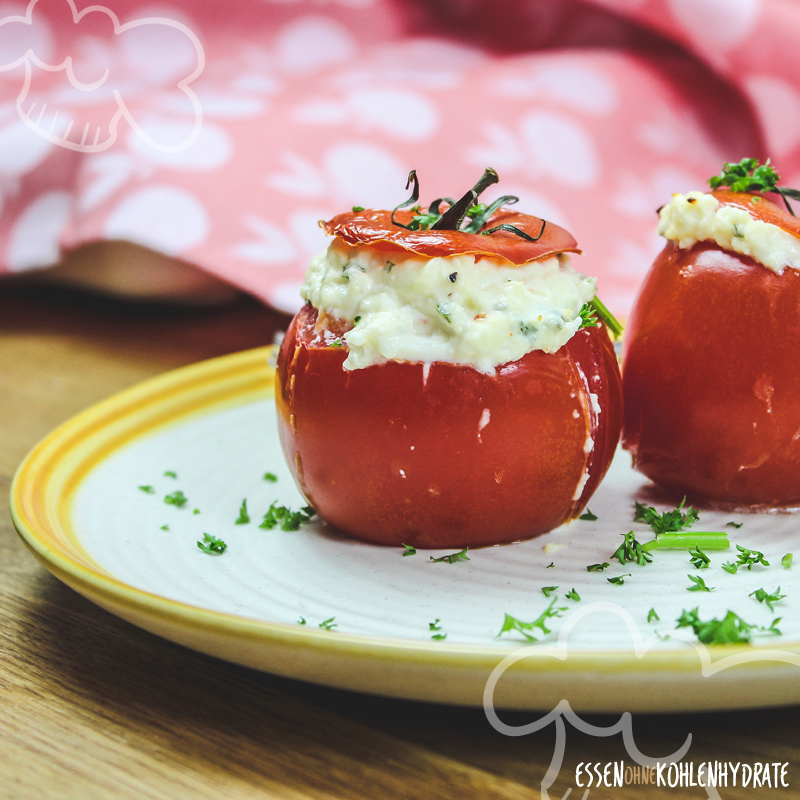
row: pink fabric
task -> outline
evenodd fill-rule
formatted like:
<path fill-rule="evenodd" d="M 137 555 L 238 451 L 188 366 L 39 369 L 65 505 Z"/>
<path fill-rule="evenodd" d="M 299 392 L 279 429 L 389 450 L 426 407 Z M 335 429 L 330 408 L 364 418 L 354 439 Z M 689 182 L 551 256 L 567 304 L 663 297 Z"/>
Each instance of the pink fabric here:
<path fill-rule="evenodd" d="M 100 239 L 125 239 L 186 260 L 287 311 L 299 306 L 298 288 L 310 257 L 326 245 L 316 222 L 354 206 L 392 207 L 407 197 L 404 187 L 409 168 L 418 169 L 424 199 L 461 194 L 489 165 L 498 170 L 502 182 L 484 195 L 517 194 L 520 209 L 558 222 L 575 234 L 585 253 L 574 265 L 599 277 L 600 297 L 623 316 L 660 243 L 655 233 L 655 211 L 673 192 L 701 188 L 723 163 L 747 156 L 771 157 L 787 186 L 800 186 L 800 5 L 794 0 L 313 0 L 167 0 L 163 3 L 115 0 L 103 6 L 75 8 L 69 0 L 35 0 L 29 4 L 0 2 L 0 271 L 15 272 L 55 264 L 61 252 Z"/>

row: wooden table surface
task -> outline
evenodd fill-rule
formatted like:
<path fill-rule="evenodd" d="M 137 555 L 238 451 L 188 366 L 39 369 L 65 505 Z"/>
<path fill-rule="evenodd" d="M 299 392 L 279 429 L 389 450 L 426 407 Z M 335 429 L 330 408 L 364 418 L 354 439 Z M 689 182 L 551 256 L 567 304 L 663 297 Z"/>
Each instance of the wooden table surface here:
<path fill-rule="evenodd" d="M 0 524 L 0 799 L 109 798 L 536 798 L 555 749 L 556 733 L 553 724 L 536 734 L 511 738 L 494 731 L 481 709 L 439 706 L 370 697 L 277 678 L 198 654 L 136 628 L 91 604 L 56 580 L 27 552 L 15 532 L 5 505 Z M 266 343 L 288 320 L 249 299 L 218 309 L 190 310 L 126 304 L 60 290 L 6 283 L 0 286 L 0 486 L 7 498 L 13 473 L 27 451 L 52 428 L 81 409 L 141 379 L 198 360 Z M 691 735 L 688 761 L 787 762 L 788 789 L 721 788 L 721 798 L 800 798 L 800 723 L 796 708 L 698 715 L 635 716 L 633 728 L 639 751 L 654 758 L 672 753 Z M 568 726 L 564 761 L 549 797 L 584 797 L 574 783 L 577 763 L 621 761 L 633 764 L 619 735 L 598 739 Z M 704 789 L 633 786 L 589 791 L 588 798 L 707 797 Z M 514 725 L 531 721 L 535 714 L 503 714 Z M 589 717 L 591 724 L 608 726 L 612 717 Z"/>

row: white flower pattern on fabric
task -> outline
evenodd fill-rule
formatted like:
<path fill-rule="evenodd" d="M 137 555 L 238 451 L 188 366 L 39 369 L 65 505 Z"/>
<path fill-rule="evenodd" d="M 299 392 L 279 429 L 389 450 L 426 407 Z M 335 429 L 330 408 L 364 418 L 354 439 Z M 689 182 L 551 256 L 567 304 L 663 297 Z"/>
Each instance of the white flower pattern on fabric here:
<path fill-rule="evenodd" d="M 145 0 L 131 1 L 119 25 L 158 13 L 195 33 L 209 59 L 188 88 L 196 93 L 205 122 L 195 142 L 174 155 L 167 152 L 195 129 L 195 107 L 176 84 L 199 66 L 197 49 L 182 28 L 141 26 L 115 34 L 112 18 L 96 6 L 76 23 L 69 0 L 39 0 L 25 25 L 25 1 L 0 14 L 0 53 L 5 66 L 18 60 L 18 67 L 0 73 L 0 249 L 8 255 L 0 271 L 47 266 L 46 259 L 100 238 L 127 236 L 186 259 L 268 301 L 293 306 L 312 252 L 323 248 L 315 219 L 329 218 L 355 205 L 393 207 L 407 197 L 403 187 L 411 167 L 421 176 L 423 201 L 451 193 L 488 165 L 498 170 L 502 183 L 485 193 L 488 200 L 503 194 L 518 194 L 520 210 L 548 218 L 573 230 L 587 256 L 575 267 L 598 276 L 601 295 L 616 313 L 624 315 L 639 281 L 633 253 L 651 253 L 656 209 L 671 192 L 699 186 L 726 161 L 748 154 L 771 155 L 788 184 L 800 171 L 800 75 L 792 68 L 800 26 L 800 8 L 748 0 L 668 0 L 668 13 L 653 17 L 651 3 L 640 0 L 565 1 L 529 32 L 534 4 L 503 4 L 502 19 L 490 16 L 482 4 L 454 2 L 462 27 L 453 31 L 438 4 L 427 4 L 412 24 L 403 5 L 390 0 L 245 0 L 214 13 L 215 5 L 176 0 L 155 8 Z M 32 66 L 25 107 L 56 137 L 72 122 L 70 140 L 92 120 L 104 126 L 97 142 L 112 141 L 109 121 L 118 110 L 116 88 L 134 123 L 119 116 L 115 140 L 104 154 L 71 151 L 25 126 L 16 111 L 28 59 Z M 64 192 L 69 196 L 51 225 L 34 210 L 44 194 Z M 165 206 L 163 219 L 143 208 L 141 198 L 157 198 L 165 186 L 180 193 L 175 207 Z M 652 31 L 682 47 L 687 55 L 666 58 L 648 45 Z M 35 257 L 18 243 L 21 219 L 38 220 L 29 233 L 42 244 Z M 508 31 L 520 33 L 512 53 L 507 46 Z M 65 68 L 51 72 L 36 65 L 33 54 L 45 64 Z M 76 82 L 70 83 L 64 59 L 69 55 Z"/>

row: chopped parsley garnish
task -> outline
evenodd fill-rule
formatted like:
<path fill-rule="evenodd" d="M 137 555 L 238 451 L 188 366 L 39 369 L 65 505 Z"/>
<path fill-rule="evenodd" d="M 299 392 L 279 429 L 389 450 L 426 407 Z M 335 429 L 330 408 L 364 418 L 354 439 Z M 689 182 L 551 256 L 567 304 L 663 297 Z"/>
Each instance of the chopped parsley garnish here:
<path fill-rule="evenodd" d="M 189 501 L 182 491 L 178 490 L 165 496 L 164 501 L 165 503 L 179 507 L 182 507 Z"/>
<path fill-rule="evenodd" d="M 307 623 L 306 619 L 305 618 L 301 616 L 298 620 L 297 623 L 299 625 L 306 625 Z"/>
<path fill-rule="evenodd" d="M 402 553 L 403 557 L 415 555 L 417 551 L 415 547 L 409 545 L 403 544 L 404 552 Z"/>
<path fill-rule="evenodd" d="M 651 551 L 662 549 L 690 549 L 692 564 L 697 568 L 707 567 L 710 561 L 701 548 L 708 550 L 727 550 L 731 545 L 725 532 L 684 532 L 683 529 L 688 527 L 698 520 L 699 514 L 693 507 L 684 508 L 686 497 L 681 502 L 675 509 L 660 513 L 655 508 L 636 502 L 634 521 L 647 523 L 655 533 L 655 538 L 643 544 L 636 539 L 634 530 L 624 534 L 623 544 L 609 557 L 618 559 L 623 565 L 629 561 L 633 561 L 642 566 L 652 561 Z"/>
<path fill-rule="evenodd" d="M 775 603 L 786 597 L 786 595 L 780 594 L 780 586 L 774 592 L 769 593 L 761 587 L 748 595 L 754 598 L 759 602 L 764 603 L 769 607 L 770 611 L 774 611 L 773 603 Z"/>
<path fill-rule="evenodd" d="M 793 560 L 793 553 L 788 553 L 784 555 L 781 561 L 782 566 L 787 569 L 791 568 Z"/>
<path fill-rule="evenodd" d="M 692 586 L 687 587 L 687 591 L 700 591 L 709 592 L 713 591 L 713 587 L 708 587 L 702 577 L 689 574 L 687 577 L 693 582 Z"/>
<path fill-rule="evenodd" d="M 266 472 L 263 476 L 263 480 L 274 483 L 275 481 L 276 483 L 278 479 L 275 474 L 270 472 Z"/>
<path fill-rule="evenodd" d="M 223 541 L 207 533 L 203 533 L 203 542 L 197 541 L 197 547 L 207 554 L 218 555 L 224 553 L 227 548 L 227 544 Z"/>
<path fill-rule="evenodd" d="M 336 617 L 332 617 L 328 619 L 321 622 L 318 627 L 325 630 L 331 630 L 338 626 L 334 621 Z"/>
<path fill-rule="evenodd" d="M 556 607 L 555 605 L 558 600 L 557 595 L 538 618 L 530 622 L 525 622 L 514 617 L 506 613 L 503 626 L 497 636 L 498 638 L 508 632 L 517 632 L 530 642 L 534 642 L 543 636 L 548 635 L 552 632 L 547 626 L 547 621 L 562 616 L 564 612 L 569 609 L 566 607 Z M 541 636 L 533 632 L 537 629 L 541 631 Z"/>
<path fill-rule="evenodd" d="M 343 348 L 345 344 L 343 339 L 339 338 L 333 340 L 329 345 L 330 348 L 334 348 L 336 349 Z"/>
<path fill-rule="evenodd" d="M 708 182 L 711 188 L 729 187 L 734 192 L 759 193 L 776 193 L 780 195 L 789 213 L 794 216 L 794 212 L 789 202 L 789 198 L 800 201 L 800 191 L 778 186 L 780 177 L 776 171 L 771 165 L 769 159 L 761 166 L 756 158 L 744 158 L 737 165 L 726 162 L 720 175 L 711 177 Z"/>
<path fill-rule="evenodd" d="M 355 213 L 363 212 L 365 210 L 364 207 L 358 206 L 353 206 L 351 210 Z"/>
<path fill-rule="evenodd" d="M 738 564 L 731 562 L 725 562 L 722 566 L 723 570 L 731 574 L 735 574 L 738 570 Z"/>
<path fill-rule="evenodd" d="M 542 592 L 547 598 L 560 587 L 557 586 L 549 586 L 540 588 Z"/>
<path fill-rule="evenodd" d="M 599 324 L 593 308 L 589 303 L 586 303 L 580 308 L 579 315 L 582 321 L 579 330 L 590 327 L 598 327 Z"/>
<path fill-rule="evenodd" d="M 579 517 L 580 520 L 589 521 L 594 521 L 599 520 L 597 516 L 591 512 L 591 510 L 587 508 L 585 512 L 581 515 Z"/>
<path fill-rule="evenodd" d="M 249 524 L 251 520 L 247 508 L 247 500 L 243 498 L 239 511 L 238 517 L 235 522 L 236 526 L 237 525 Z"/>
<path fill-rule="evenodd" d="M 280 505 L 277 500 L 271 504 L 258 528 L 271 530 L 278 526 L 284 531 L 295 531 L 299 530 L 301 524 L 309 521 L 316 513 L 312 508 L 307 506 L 302 508 L 298 511 L 294 511 L 287 507 Z"/>
<path fill-rule="evenodd" d="M 660 618 L 654 608 L 651 608 L 648 613 L 647 618 L 647 623 L 654 621 L 660 621 Z"/>
<path fill-rule="evenodd" d="M 618 576 L 607 578 L 608 582 L 615 585 L 623 585 L 625 582 L 625 578 L 631 576 L 630 572 L 629 574 L 625 574 Z"/>
<path fill-rule="evenodd" d="M 550 564 L 548 564 L 546 568 L 548 569 L 550 568 L 554 568 L 555 566 L 554 562 L 550 562 Z"/>
<path fill-rule="evenodd" d="M 437 618 L 434 622 L 429 623 L 429 631 L 436 632 L 431 635 L 431 639 L 436 640 L 443 640 L 447 638 L 447 634 L 441 632 L 443 628 L 439 624 L 441 619 Z"/>
<path fill-rule="evenodd" d="M 770 627 L 766 628 L 749 624 L 732 611 L 728 611 L 722 620 L 714 618 L 703 622 L 699 617 L 699 606 L 689 611 L 684 610 L 676 622 L 678 628 L 690 626 L 700 642 L 704 644 L 726 644 L 749 643 L 753 632 L 780 635 L 781 631 L 776 627 L 780 619 L 774 620 Z"/>
<path fill-rule="evenodd" d="M 699 617 L 699 606 L 689 611 L 684 610 L 676 622 L 678 628 L 690 626 L 700 642 L 707 644 L 718 644 L 745 643 L 750 642 L 752 626 L 747 623 L 740 617 L 733 612 L 729 610 L 723 619 L 719 620 L 715 618 L 704 622 Z"/>
<path fill-rule="evenodd" d="M 732 527 L 738 529 L 742 527 L 744 523 L 732 521 L 726 523 L 726 527 Z"/>
<path fill-rule="evenodd" d="M 752 192 L 757 193 L 777 191 L 777 183 L 779 176 L 768 160 L 764 165 L 760 165 L 756 158 L 746 158 L 735 164 L 726 162 L 720 175 L 711 177 L 708 181 L 711 188 L 728 187 L 734 192 Z"/>
<path fill-rule="evenodd" d="M 586 568 L 588 572 L 601 572 L 610 566 L 610 562 L 601 562 L 603 563 L 598 563 L 590 565 Z"/>
<path fill-rule="evenodd" d="M 761 551 L 754 550 L 750 550 L 736 544 L 736 549 L 740 551 L 737 558 L 736 567 L 745 567 L 750 571 L 754 565 L 761 564 L 764 566 L 770 566 L 769 560 L 768 562 Z"/>
<path fill-rule="evenodd" d="M 623 331 L 622 325 L 616 319 L 602 302 L 596 297 L 591 301 L 585 303 L 581 308 L 578 315 L 582 320 L 579 330 L 587 328 L 599 326 L 599 320 L 603 321 L 615 339 L 619 338 Z"/>
<path fill-rule="evenodd" d="M 690 560 L 693 566 L 697 569 L 704 569 L 708 568 L 711 562 L 709 557 L 697 545 L 694 549 L 690 550 Z"/>
<path fill-rule="evenodd" d="M 146 493 L 150 494 L 154 494 L 156 490 L 153 486 L 149 485 L 143 485 L 138 487 L 139 489 L 140 490 Z"/>
<path fill-rule="evenodd" d="M 566 593 L 565 597 L 570 600 L 578 602 L 581 598 L 578 592 L 573 587 L 570 591 Z"/>
<path fill-rule="evenodd" d="M 161 530 L 167 531 L 170 529 L 168 524 L 166 524 L 160 527 Z"/>
<path fill-rule="evenodd" d="M 461 551 L 436 558 L 432 556 L 430 558 L 430 562 L 441 562 L 454 563 L 460 560 L 470 560 L 467 554 L 469 548 L 467 547 Z"/>
<path fill-rule="evenodd" d="M 201 513 L 199 509 L 195 508 L 194 510 L 193 508 L 193 514 L 196 515 L 200 514 Z"/>
<path fill-rule="evenodd" d="M 629 561 L 633 561 L 642 566 L 652 562 L 652 555 L 636 540 L 634 531 L 631 531 L 625 534 L 621 534 L 624 538 L 623 542 L 616 551 L 609 556 L 611 558 L 617 558 L 622 565 Z"/>
<path fill-rule="evenodd" d="M 169 477 L 175 479 L 178 477 L 176 472 L 171 470 L 169 470 L 164 472 L 164 476 Z"/>
<path fill-rule="evenodd" d="M 412 209 L 413 216 L 411 221 L 408 226 L 402 226 L 412 230 L 427 230 L 441 218 L 441 214 L 429 211 L 425 212 L 417 206 Z"/>
<path fill-rule="evenodd" d="M 643 522 L 651 527 L 656 536 L 667 533 L 680 531 L 693 525 L 699 518 L 698 512 L 690 506 L 683 511 L 686 500 L 685 496 L 676 509 L 659 514 L 655 508 L 646 506 L 636 501 L 634 521 Z"/>

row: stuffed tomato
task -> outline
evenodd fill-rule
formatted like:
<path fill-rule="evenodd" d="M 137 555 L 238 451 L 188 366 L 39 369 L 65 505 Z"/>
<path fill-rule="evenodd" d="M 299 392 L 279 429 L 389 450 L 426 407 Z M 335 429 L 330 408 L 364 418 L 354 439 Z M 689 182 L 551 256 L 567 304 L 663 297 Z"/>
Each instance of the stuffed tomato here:
<path fill-rule="evenodd" d="M 474 189 L 460 212 L 453 200 L 437 201 L 426 211 L 353 211 L 323 224 L 333 240 L 327 252 L 313 261 L 302 291 L 307 303 L 291 324 L 279 353 L 277 405 L 281 443 L 299 489 L 323 520 L 353 537 L 377 543 L 421 547 L 474 547 L 536 536 L 578 515 L 606 472 L 621 430 L 621 384 L 615 354 L 604 323 L 591 313 L 596 284 L 568 266 L 568 253 L 577 251 L 576 241 L 560 227 L 498 206 L 479 205 Z M 435 227 L 455 207 L 453 227 Z M 449 211 L 437 212 L 444 201 Z"/>
<path fill-rule="evenodd" d="M 800 220 L 757 193 L 719 189 L 710 193 L 694 192 L 675 196 L 661 211 L 659 231 L 669 240 L 643 284 L 626 331 L 623 353 L 623 378 L 625 409 L 623 444 L 632 453 L 634 465 L 651 480 L 693 501 L 710 500 L 727 504 L 780 506 L 800 503 L 800 267 Z M 750 159 L 741 164 L 754 169 Z"/>

